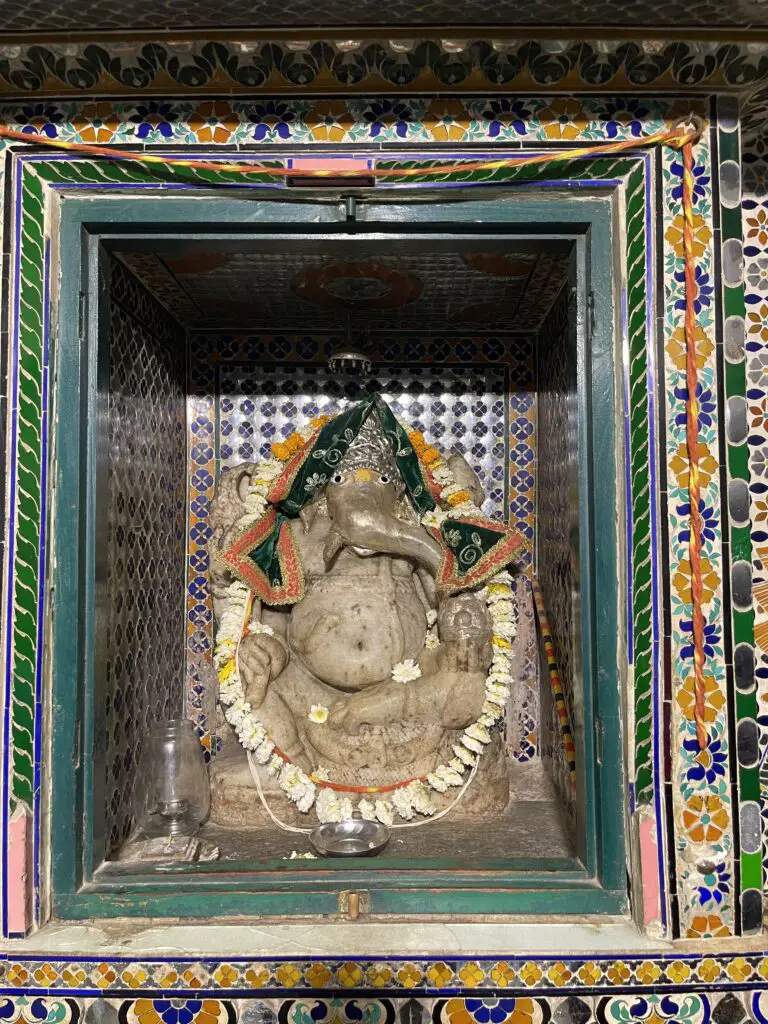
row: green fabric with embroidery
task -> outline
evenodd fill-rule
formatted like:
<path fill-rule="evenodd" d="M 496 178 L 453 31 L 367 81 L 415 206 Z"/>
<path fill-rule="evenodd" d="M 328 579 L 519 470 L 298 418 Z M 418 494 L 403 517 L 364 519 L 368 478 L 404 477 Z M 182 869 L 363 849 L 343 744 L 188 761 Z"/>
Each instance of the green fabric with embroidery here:
<path fill-rule="evenodd" d="M 271 586 L 276 590 L 282 587 L 284 582 L 280 562 L 277 552 L 277 548 L 281 527 L 288 521 L 288 517 L 279 511 L 272 529 L 263 541 L 249 553 L 248 557 L 264 572 Z"/>

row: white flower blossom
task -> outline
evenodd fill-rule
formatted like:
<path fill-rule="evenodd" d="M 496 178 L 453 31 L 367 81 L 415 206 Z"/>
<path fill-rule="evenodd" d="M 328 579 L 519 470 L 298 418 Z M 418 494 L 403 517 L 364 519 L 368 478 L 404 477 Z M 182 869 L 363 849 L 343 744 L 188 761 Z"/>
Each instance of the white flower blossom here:
<path fill-rule="evenodd" d="M 484 744 L 488 744 L 490 742 L 491 738 L 486 728 L 476 722 L 466 728 L 464 735 L 469 736 Z"/>
<path fill-rule="evenodd" d="M 440 793 L 444 793 L 448 788 L 448 783 L 442 778 L 434 773 L 427 774 L 427 783 L 435 790 Z"/>
<path fill-rule="evenodd" d="M 464 746 L 458 744 L 453 746 L 453 752 L 464 764 L 470 767 L 474 765 L 476 761 L 476 757 Z M 478 745 L 480 750 L 476 752 L 482 752 L 482 746 Z"/>
<path fill-rule="evenodd" d="M 311 852 L 299 853 L 295 850 L 293 850 L 288 858 L 284 858 L 282 859 L 298 860 L 296 859 L 302 860 L 317 859 L 317 856 Z"/>
<path fill-rule="evenodd" d="M 267 736 L 254 751 L 254 756 L 258 763 L 263 764 L 267 764 L 271 760 L 275 747 L 274 742 Z"/>
<path fill-rule="evenodd" d="M 429 631 L 425 637 L 425 647 L 428 649 L 435 649 L 440 646 L 440 640 L 436 633 Z"/>
<path fill-rule="evenodd" d="M 436 810 L 435 806 L 432 802 L 427 789 L 421 781 L 413 781 L 406 789 L 414 810 L 418 813 L 427 816 L 434 814 Z"/>
<path fill-rule="evenodd" d="M 463 785 L 463 780 L 460 773 L 455 771 L 448 765 L 443 764 L 436 768 L 434 774 L 438 777 L 445 781 L 448 785 L 457 787 Z"/>
<path fill-rule="evenodd" d="M 339 822 L 348 820 L 352 817 L 353 809 L 351 800 L 329 788 L 321 787 L 316 798 L 315 806 L 318 819 L 321 823 L 332 822 Z"/>
<path fill-rule="evenodd" d="M 407 659 L 396 664 L 393 668 L 391 673 L 393 680 L 404 684 L 417 679 L 421 677 L 422 673 L 420 666 L 412 659 Z"/>
<path fill-rule="evenodd" d="M 414 815 L 413 801 L 409 792 L 410 786 L 406 787 L 401 787 L 393 791 L 392 796 L 392 803 L 395 811 L 401 818 L 407 821 L 412 820 Z"/>
<path fill-rule="evenodd" d="M 278 754 L 273 753 L 266 769 L 268 774 L 271 776 L 275 776 L 279 774 L 285 762 Z"/>
<path fill-rule="evenodd" d="M 445 486 L 456 482 L 451 470 L 444 464 L 437 467 L 432 470 L 432 476 L 436 483 Z"/>
<path fill-rule="evenodd" d="M 375 800 L 375 808 L 376 818 L 383 824 L 388 827 L 393 824 L 394 816 L 394 810 L 392 802 L 388 800 Z"/>
<path fill-rule="evenodd" d="M 461 743 L 469 750 L 479 755 L 483 753 L 483 744 L 471 736 L 468 736 L 465 731 L 461 738 Z"/>
<path fill-rule="evenodd" d="M 318 705 L 312 704 L 307 718 L 312 722 L 318 724 L 323 724 L 328 720 L 329 714 L 328 708 L 322 705 Z"/>
<path fill-rule="evenodd" d="M 376 814 L 376 810 L 374 802 L 364 797 L 358 804 L 357 808 L 362 818 L 365 820 L 373 821 L 377 820 Z"/>
<path fill-rule="evenodd" d="M 422 516 L 421 520 L 422 526 L 439 529 L 444 521 L 447 517 L 447 513 L 437 508 L 427 512 Z"/>

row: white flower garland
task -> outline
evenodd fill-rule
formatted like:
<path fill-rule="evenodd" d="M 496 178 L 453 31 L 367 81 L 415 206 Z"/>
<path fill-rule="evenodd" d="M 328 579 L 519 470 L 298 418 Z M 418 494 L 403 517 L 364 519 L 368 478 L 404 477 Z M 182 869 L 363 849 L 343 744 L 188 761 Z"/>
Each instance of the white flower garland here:
<path fill-rule="evenodd" d="M 273 635 L 272 628 L 258 621 L 245 622 L 252 597 L 246 585 L 237 580 L 227 587 L 224 612 L 216 630 L 214 661 L 220 684 L 219 696 L 227 719 L 245 748 L 259 764 L 267 766 L 268 773 L 277 777 L 279 786 L 304 814 L 314 806 L 319 822 L 334 822 L 351 818 L 355 809 L 351 796 L 321 783 L 327 781 L 325 769 L 318 768 L 311 776 L 276 752 L 274 743 L 245 698 L 238 662 L 239 643 L 246 631 Z M 515 605 L 512 599 L 511 575 L 504 569 L 477 593 L 485 598 L 492 626 L 493 660 L 486 680 L 485 699 L 479 719 L 466 728 L 453 748 L 454 757 L 427 775 L 425 782 L 415 780 L 378 797 L 360 799 L 356 808 L 362 817 L 392 826 L 395 815 L 410 823 L 416 815 L 433 816 L 437 809 L 429 796 L 430 789 L 438 793 L 466 785 L 465 773 L 474 768 L 491 738 L 489 730 L 502 719 L 509 698 L 511 645 L 516 633 Z M 252 525 L 267 513 L 267 495 L 283 467 L 276 458 L 257 463 L 239 526 Z M 436 509 L 421 516 L 422 525 L 439 528 L 445 518 L 474 517 L 482 512 L 473 502 L 466 500 L 445 510 Z M 442 458 L 433 460 L 429 468 L 436 483 L 441 485 L 440 497 L 443 502 L 463 490 Z M 391 677 L 404 683 L 421 677 L 421 669 L 411 658 L 394 666 Z M 425 647 L 434 648 L 440 643 L 436 625 L 436 612 L 429 613 Z M 328 720 L 328 708 L 313 704 L 307 717 L 319 724 Z M 315 431 L 308 428 L 297 432 L 306 443 Z"/>

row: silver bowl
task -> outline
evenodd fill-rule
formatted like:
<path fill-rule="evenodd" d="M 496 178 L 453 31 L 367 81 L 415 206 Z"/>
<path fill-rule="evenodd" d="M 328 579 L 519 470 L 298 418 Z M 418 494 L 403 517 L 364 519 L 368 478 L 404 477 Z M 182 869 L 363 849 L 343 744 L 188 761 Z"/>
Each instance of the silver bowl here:
<path fill-rule="evenodd" d="M 321 856 L 332 857 L 373 856 L 381 851 L 390 839 L 390 831 L 386 826 L 378 822 L 366 820 L 349 819 L 336 823 L 325 823 L 314 829 L 310 835 L 310 840 Z"/>

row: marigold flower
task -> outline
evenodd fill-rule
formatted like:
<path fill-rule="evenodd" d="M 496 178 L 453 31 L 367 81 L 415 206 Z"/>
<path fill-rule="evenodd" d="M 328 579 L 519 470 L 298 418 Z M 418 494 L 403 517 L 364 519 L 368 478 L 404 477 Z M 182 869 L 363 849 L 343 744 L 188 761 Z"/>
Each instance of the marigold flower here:
<path fill-rule="evenodd" d="M 464 503 L 464 502 L 471 501 L 471 496 L 467 491 L 462 489 L 454 493 L 447 497 L 446 502 L 450 507 L 455 507 Z"/>

